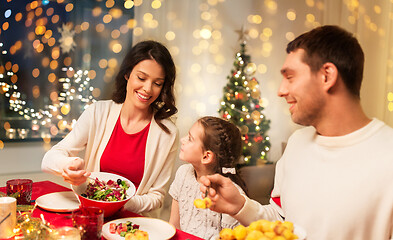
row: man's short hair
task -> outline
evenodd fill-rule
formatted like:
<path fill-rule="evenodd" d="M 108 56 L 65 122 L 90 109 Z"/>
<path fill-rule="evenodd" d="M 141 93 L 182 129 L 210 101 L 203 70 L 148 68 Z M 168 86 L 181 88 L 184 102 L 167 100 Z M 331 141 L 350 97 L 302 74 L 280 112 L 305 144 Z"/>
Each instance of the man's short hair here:
<path fill-rule="evenodd" d="M 323 64 L 327 62 L 333 63 L 337 68 L 342 79 L 349 92 L 359 98 L 360 96 L 360 89 L 363 76 L 364 60 L 364 54 L 360 45 L 356 38 L 349 32 L 337 26 L 325 25 L 314 29 L 299 36 L 288 44 L 286 50 L 288 54 L 298 49 L 306 50 L 302 60 L 310 67 L 312 72 L 316 72 L 319 71 Z"/>

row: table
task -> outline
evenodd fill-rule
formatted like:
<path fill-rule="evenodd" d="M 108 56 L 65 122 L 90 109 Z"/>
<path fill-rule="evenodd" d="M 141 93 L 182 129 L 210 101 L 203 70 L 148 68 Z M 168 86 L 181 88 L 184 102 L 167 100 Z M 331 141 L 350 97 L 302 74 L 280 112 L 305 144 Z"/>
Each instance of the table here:
<path fill-rule="evenodd" d="M 65 226 L 72 226 L 71 213 L 58 213 L 47 211 L 37 207 L 33 212 L 32 217 L 40 217 L 42 213 L 44 217 L 51 225 L 56 227 Z M 50 181 L 42 181 L 38 182 L 34 182 L 32 192 L 32 200 L 34 200 L 41 196 L 49 193 L 67 191 L 71 191 L 71 189 L 57 184 Z M 201 238 L 195 236 L 182 231 L 176 228 L 176 234 L 170 240 L 201 240 Z M 120 218 L 133 217 L 142 217 L 135 213 L 126 210 L 122 210 L 109 218 L 105 218 L 105 222 Z M 5 193 L 6 191 L 6 187 L 1 187 L 0 190 Z"/>

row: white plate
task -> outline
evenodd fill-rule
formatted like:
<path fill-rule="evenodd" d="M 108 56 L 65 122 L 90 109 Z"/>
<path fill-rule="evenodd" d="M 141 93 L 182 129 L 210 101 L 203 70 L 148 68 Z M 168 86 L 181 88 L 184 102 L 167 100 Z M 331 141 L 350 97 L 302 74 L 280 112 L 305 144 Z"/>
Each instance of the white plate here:
<path fill-rule="evenodd" d="M 57 192 L 44 195 L 43 195 L 36 199 L 36 204 L 40 207 L 46 210 L 56 212 L 70 212 L 76 209 L 78 209 L 80 204 L 74 192 L 70 191 L 66 191 L 64 192 Z"/>
<path fill-rule="evenodd" d="M 149 240 L 158 240 L 169 239 L 175 235 L 176 231 L 175 227 L 167 222 L 160 219 L 153 218 L 139 217 L 134 218 L 126 218 L 118 219 L 108 222 L 104 225 L 102 229 L 102 233 L 105 238 L 109 240 L 124 240 L 125 238 L 116 233 L 113 234 L 109 232 L 109 227 L 110 223 L 117 223 L 115 224 L 124 223 L 130 221 L 134 224 L 140 225 L 139 229 L 147 232 L 149 236 Z"/>

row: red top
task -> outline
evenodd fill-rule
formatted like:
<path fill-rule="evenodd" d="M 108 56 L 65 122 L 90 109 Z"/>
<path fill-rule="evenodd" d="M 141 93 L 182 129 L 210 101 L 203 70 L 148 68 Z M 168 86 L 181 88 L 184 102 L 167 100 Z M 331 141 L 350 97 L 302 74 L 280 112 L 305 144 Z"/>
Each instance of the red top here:
<path fill-rule="evenodd" d="M 143 176 L 145 161 L 145 152 L 150 123 L 145 128 L 139 132 L 134 134 L 128 134 L 123 130 L 119 116 L 109 141 L 101 157 L 100 166 L 100 171 L 117 174 L 126 178 L 133 182 L 136 188 L 138 188 Z"/>

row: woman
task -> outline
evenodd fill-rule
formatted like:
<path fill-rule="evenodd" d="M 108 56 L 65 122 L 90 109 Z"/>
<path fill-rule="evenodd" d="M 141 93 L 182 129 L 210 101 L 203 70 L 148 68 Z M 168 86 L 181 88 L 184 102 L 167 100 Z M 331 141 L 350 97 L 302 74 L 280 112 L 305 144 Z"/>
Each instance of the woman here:
<path fill-rule="evenodd" d="M 88 107 L 78 120 L 73 129 L 66 137 L 45 154 L 42 163 L 43 171 L 62 175 L 65 181 L 75 185 L 85 182 L 91 171 L 99 171 L 116 173 L 130 179 L 137 187 L 136 195 L 124 206 L 127 210 L 149 216 L 157 217 L 157 210 L 162 206 L 167 185 L 170 177 L 178 146 L 178 132 L 176 126 L 168 118 L 177 112 L 173 93 L 173 89 L 176 72 L 174 63 L 168 50 L 160 43 L 153 41 L 145 41 L 137 44 L 128 52 L 115 79 L 116 87 L 111 100 L 97 102 Z M 84 159 L 78 157 L 77 153 L 85 149 Z"/>

